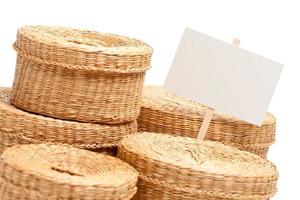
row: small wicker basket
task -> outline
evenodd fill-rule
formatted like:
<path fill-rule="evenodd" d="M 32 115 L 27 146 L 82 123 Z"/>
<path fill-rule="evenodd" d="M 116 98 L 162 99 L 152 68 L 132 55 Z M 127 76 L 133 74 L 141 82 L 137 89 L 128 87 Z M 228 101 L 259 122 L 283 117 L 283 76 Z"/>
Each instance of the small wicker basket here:
<path fill-rule="evenodd" d="M 85 122 L 92 122 L 113 124 L 126 122 L 135 120 L 138 116 L 140 109 L 141 94 L 146 70 L 150 67 L 152 48 L 146 44 L 138 40 L 126 37 L 116 35 L 83 30 L 60 27 L 38 26 L 27 26 L 19 29 L 14 47 L 17 52 L 17 64 L 11 101 L 15 106 L 28 111 L 60 119 L 66 119 Z"/>
<path fill-rule="evenodd" d="M 135 167 L 139 173 L 138 191 L 133 199 L 151 200 L 155 199 L 174 200 L 196 200 L 200 199 L 211 200 L 265 200 L 273 196 L 276 192 L 276 185 L 278 174 L 275 166 L 270 162 L 257 155 L 212 141 L 198 141 L 194 138 L 144 132 L 127 136 L 123 139 L 118 149 L 118 157 Z"/>
<path fill-rule="evenodd" d="M 126 135 L 137 132 L 137 124 L 135 121 L 117 125 L 109 125 L 85 123 L 62 120 L 42 116 L 26 112 L 15 107 L 9 103 L 10 92 L 10 88 L 0 88 L 0 154 L 8 147 L 20 144 L 37 144 L 42 143 L 65 144 L 69 144 L 75 147 L 83 148 L 92 150 L 93 149 L 113 148 L 117 146 L 122 138 Z"/>
<path fill-rule="evenodd" d="M 176 95 L 158 86 L 146 86 L 143 91 L 141 112 L 138 121 L 138 127 L 139 131 L 145 131 L 192 137 L 196 137 L 200 129 L 206 107 L 192 101 Z M 242 150 L 246 150 L 257 154 L 263 157 L 266 157 L 269 146 L 274 143 L 275 139 L 276 120 L 272 114 L 268 113 L 266 115 L 262 126 L 260 127 L 217 112 L 213 118 L 210 124 L 207 132 L 206 139 L 217 141 L 236 147 Z"/>
<path fill-rule="evenodd" d="M 52 145 L 41 144 L 37 145 L 22 145 L 9 148 L 2 154 L 0 162 L 0 194 L 1 200 L 18 200 L 22 199 L 39 200 L 69 200 L 73 199 L 90 200 L 129 200 L 136 192 L 136 185 L 138 177 L 137 171 L 132 167 L 119 159 L 109 156 L 71 147 L 66 145 Z"/>

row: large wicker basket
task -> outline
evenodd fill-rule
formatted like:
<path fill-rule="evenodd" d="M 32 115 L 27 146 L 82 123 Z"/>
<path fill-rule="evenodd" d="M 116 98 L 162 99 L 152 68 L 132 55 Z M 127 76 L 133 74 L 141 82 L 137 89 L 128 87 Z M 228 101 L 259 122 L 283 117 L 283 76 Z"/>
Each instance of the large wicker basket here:
<path fill-rule="evenodd" d="M 158 199 L 171 200 L 218 200 L 265 200 L 273 196 L 276 192 L 276 185 L 278 174 L 275 166 L 270 162 L 257 155 L 212 141 L 198 141 L 194 138 L 144 132 L 127 136 L 123 139 L 118 149 L 118 156 L 130 164 L 138 170 L 139 174 L 138 191 L 133 199 L 148 200 Z"/>
<path fill-rule="evenodd" d="M 150 66 L 152 48 L 146 44 L 138 40 L 126 37 L 83 30 L 59 27 L 37 26 L 27 26 L 19 29 L 14 46 L 17 52 L 17 66 L 15 76 L 11 101 L 15 106 L 31 112 L 62 119 L 66 119 L 85 122 L 110 123 L 121 123 L 135 120 L 138 116 L 140 108 L 141 93 L 144 81 L 145 72 Z"/>
<path fill-rule="evenodd" d="M 65 144 L 69 144 L 76 147 L 92 150 L 96 150 L 110 148 L 115 148 L 119 143 L 122 138 L 126 135 L 137 132 L 137 124 L 135 121 L 117 125 L 109 125 L 85 123 L 62 120 L 42 116 L 26 112 L 15 107 L 9 103 L 10 92 L 10 88 L 0 88 L 0 154 L 7 148 L 19 144 L 35 144 L 44 143 Z"/>
<path fill-rule="evenodd" d="M 82 200 L 129 200 L 136 192 L 136 185 L 138 177 L 137 171 L 131 166 L 117 158 L 80 149 L 77 149 L 70 146 L 52 145 L 38 144 L 40 145 L 24 145 L 12 147 L 6 150 L 1 157 L 0 164 L 0 192 L 1 200 L 19 200 L 23 199 L 32 200 L 69 200 L 73 199 Z"/>
<path fill-rule="evenodd" d="M 206 108 L 202 105 L 176 95 L 158 86 L 146 86 L 143 91 L 141 112 L 138 121 L 138 127 L 139 131 L 159 132 L 168 134 L 192 137 L 196 137 L 200 129 L 204 114 Z M 273 115 L 269 113 L 266 114 L 263 124 L 261 127 L 254 125 L 220 113 L 216 113 L 211 122 L 206 137 L 206 139 L 217 141 L 236 147 L 240 149 L 256 153 L 263 157 L 266 157 L 269 146 L 275 141 L 275 135 L 276 121 Z"/>

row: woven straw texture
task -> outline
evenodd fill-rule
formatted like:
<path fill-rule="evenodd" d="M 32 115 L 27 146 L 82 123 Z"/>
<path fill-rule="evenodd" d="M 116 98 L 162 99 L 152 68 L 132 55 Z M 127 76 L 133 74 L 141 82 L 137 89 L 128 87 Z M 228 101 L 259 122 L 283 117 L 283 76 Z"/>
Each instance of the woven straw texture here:
<path fill-rule="evenodd" d="M 204 114 L 206 108 L 200 104 L 196 103 L 167 91 L 161 87 L 155 86 L 146 86 L 143 91 L 141 112 L 138 121 L 138 127 L 140 131 L 158 132 L 168 134 L 192 137 L 196 137 L 200 129 Z M 208 129 L 206 139 L 217 141 L 248 151 L 258 154 L 263 157 L 267 157 L 267 152 L 270 145 L 275 142 L 276 121 L 273 115 L 269 113 L 266 114 L 265 119 L 261 127 L 242 121 L 220 113 L 216 113 L 213 117 Z"/>
<path fill-rule="evenodd" d="M 138 40 L 115 35 L 83 30 L 59 27 L 37 26 L 27 26 L 19 29 L 14 47 L 17 52 L 17 63 L 11 101 L 15 106 L 28 111 L 60 119 L 66 119 L 85 122 L 92 122 L 113 124 L 126 122 L 135 120 L 138 116 L 140 109 L 141 94 L 146 70 L 150 67 L 152 48 L 146 44 Z"/>
<path fill-rule="evenodd" d="M 22 145 L 9 148 L 5 151 L 1 157 L 0 166 L 1 183 L 0 188 L 0 200 L 18 200 L 22 199 L 31 200 L 86 200 L 129 200 L 136 192 L 136 185 L 138 177 L 137 171 L 132 167 L 119 159 L 109 156 L 71 147 L 66 145 L 52 145 L 41 144 L 37 145 Z"/>
<path fill-rule="evenodd" d="M 136 168 L 139 173 L 138 191 L 134 198 L 144 200 L 150 199 L 175 200 L 191 199 L 212 200 L 265 200 L 276 194 L 276 185 L 278 174 L 275 166 L 270 162 L 257 155 L 212 141 L 198 141 L 194 138 L 175 136 L 164 134 L 151 133 L 143 132 L 143 133 L 126 136 L 122 141 L 118 149 L 118 156 Z"/>
<path fill-rule="evenodd" d="M 65 144 L 69 144 L 76 147 L 88 149 L 99 149 L 115 147 L 118 145 L 122 137 L 129 134 L 137 132 L 137 124 L 135 121 L 128 123 L 117 125 L 109 125 L 85 123 L 55 119 L 25 112 L 15 107 L 9 103 L 9 99 L 11 88 L 0 88 L 0 153 L 2 152 L 7 148 L 19 144 L 35 144 L 44 143 Z"/>

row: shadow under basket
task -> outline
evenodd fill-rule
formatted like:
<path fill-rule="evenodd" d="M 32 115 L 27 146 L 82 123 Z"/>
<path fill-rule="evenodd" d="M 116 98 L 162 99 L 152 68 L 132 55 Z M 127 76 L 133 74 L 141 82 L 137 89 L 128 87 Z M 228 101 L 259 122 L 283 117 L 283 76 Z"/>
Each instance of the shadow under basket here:
<path fill-rule="evenodd" d="M 115 157 L 117 156 L 117 147 L 110 147 L 112 148 L 108 148 L 92 149 L 86 149 L 97 153 L 99 153 Z"/>
<path fill-rule="evenodd" d="M 17 63 L 12 93 L 11 103 L 20 108 L 28 111 L 56 118 L 85 122 L 113 124 L 121 123 L 135 120 L 139 116 L 141 95 L 146 70 L 150 68 L 150 64 L 152 52 L 152 48 L 146 44 L 138 40 L 122 36 L 83 30 L 59 27 L 37 26 L 27 26 L 19 29 L 14 47 L 17 52 Z"/>

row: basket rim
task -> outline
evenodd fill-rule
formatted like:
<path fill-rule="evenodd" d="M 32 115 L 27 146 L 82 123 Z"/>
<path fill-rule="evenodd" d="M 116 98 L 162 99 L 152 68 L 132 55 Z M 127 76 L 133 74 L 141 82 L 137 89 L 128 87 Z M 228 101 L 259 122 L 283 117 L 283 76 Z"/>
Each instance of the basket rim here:
<path fill-rule="evenodd" d="M 99 53 L 107 55 L 148 55 L 153 53 L 153 49 L 149 45 L 142 41 L 137 39 L 115 34 L 107 33 L 77 28 L 58 26 L 34 25 L 28 25 L 22 27 L 18 29 L 18 34 L 24 35 L 24 36 L 47 45 L 54 46 L 60 48 L 66 48 L 82 52 L 89 53 Z M 126 45 L 119 47 L 107 47 L 99 45 L 80 44 L 80 43 L 68 41 L 72 39 L 78 39 L 78 34 L 76 38 L 74 33 L 79 34 L 88 34 L 98 36 L 110 37 L 121 40 L 126 43 L 131 43 L 135 45 L 127 46 Z M 62 34 L 64 31 L 68 36 L 69 40 L 66 39 Z M 57 31 L 60 35 L 52 33 L 50 31 Z"/>
<path fill-rule="evenodd" d="M 164 113 L 170 114 L 174 114 L 185 117 L 192 118 L 196 118 L 203 119 L 207 107 L 201 104 L 177 95 L 167 90 L 160 86 L 152 85 L 148 85 L 144 87 L 142 97 L 142 105 L 141 109 L 150 109 Z M 211 123 L 215 123 L 222 122 L 238 124 L 245 125 L 250 125 L 255 126 L 250 123 L 236 118 L 219 112 L 215 112 Z M 272 113 L 266 112 L 264 120 L 262 125 L 271 125 L 276 124 L 276 119 Z"/>
<path fill-rule="evenodd" d="M 245 151 L 243 151 L 231 146 L 225 145 L 219 142 L 213 141 L 209 141 L 209 143 L 214 144 L 218 145 L 216 146 L 221 146 L 235 150 L 242 153 L 246 155 L 246 154 L 256 158 L 257 159 L 269 164 L 273 169 L 273 175 L 271 176 L 251 176 L 235 175 L 231 174 L 229 175 L 227 174 L 208 172 L 202 171 L 190 165 L 182 163 L 178 164 L 180 163 L 173 162 L 168 159 L 169 160 L 162 160 L 161 158 L 153 156 L 148 155 L 143 152 L 135 152 L 132 147 L 128 147 L 126 143 L 128 139 L 129 140 L 137 136 L 142 135 L 145 137 L 149 134 L 153 134 L 158 136 L 159 137 L 163 136 L 161 137 L 167 136 L 175 138 L 186 138 L 190 140 L 195 140 L 197 139 L 193 138 L 178 136 L 174 136 L 165 134 L 149 132 L 140 132 L 126 136 L 122 139 L 118 149 L 118 151 L 124 149 L 122 150 L 127 151 L 139 158 L 139 159 L 146 160 L 152 163 L 156 163 L 158 165 L 164 166 L 167 168 L 179 168 L 181 169 L 190 170 L 196 173 L 204 174 L 211 177 L 216 177 L 231 178 L 229 179 L 235 178 L 239 180 L 248 180 L 255 179 L 258 177 L 263 179 L 267 177 L 272 179 L 277 180 L 278 176 L 278 172 L 276 167 L 274 164 L 258 155 Z"/>
<path fill-rule="evenodd" d="M 207 195 L 211 197 L 226 198 L 233 200 L 242 200 L 240 199 L 249 200 L 255 200 L 263 198 L 269 199 L 276 194 L 277 190 L 272 193 L 268 194 L 260 194 L 262 195 L 256 194 L 251 194 L 253 195 L 248 194 L 228 193 L 220 191 L 210 191 L 194 189 L 189 186 L 182 186 L 178 187 L 178 186 L 167 182 L 163 180 L 160 180 L 148 177 L 141 174 L 140 173 L 139 177 L 141 180 L 150 183 L 155 184 L 155 185 L 168 190 L 176 190 L 182 192 L 194 194 L 203 195 Z"/>

